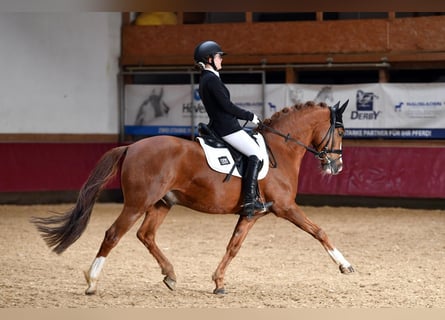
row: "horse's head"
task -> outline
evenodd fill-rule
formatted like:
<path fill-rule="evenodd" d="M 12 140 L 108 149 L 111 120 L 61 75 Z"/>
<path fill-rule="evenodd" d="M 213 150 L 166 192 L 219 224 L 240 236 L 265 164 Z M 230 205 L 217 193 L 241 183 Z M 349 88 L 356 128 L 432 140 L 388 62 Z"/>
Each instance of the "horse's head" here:
<path fill-rule="evenodd" d="M 322 170 L 326 173 L 333 175 L 335 175 L 341 172 L 343 168 L 342 157 L 342 142 L 344 133 L 344 129 L 342 115 L 349 101 L 348 99 L 340 108 L 340 102 L 329 108 L 330 112 L 330 121 L 329 126 L 319 126 L 314 134 L 312 143 L 315 148 L 316 149 L 312 151 L 321 162 Z"/>
<path fill-rule="evenodd" d="M 285 143 L 292 143 L 293 146 L 297 145 L 304 148 L 315 155 L 321 162 L 322 170 L 326 173 L 335 175 L 341 172 L 343 168 L 342 161 L 342 141 L 344 133 L 344 129 L 342 115 L 349 101 L 348 99 L 340 108 L 339 103 L 329 108 L 324 102 L 318 103 L 311 101 L 293 106 L 292 108 L 286 107 L 272 115 L 272 117 L 264 121 L 259 127 L 259 131 L 266 131 L 284 138 Z"/>

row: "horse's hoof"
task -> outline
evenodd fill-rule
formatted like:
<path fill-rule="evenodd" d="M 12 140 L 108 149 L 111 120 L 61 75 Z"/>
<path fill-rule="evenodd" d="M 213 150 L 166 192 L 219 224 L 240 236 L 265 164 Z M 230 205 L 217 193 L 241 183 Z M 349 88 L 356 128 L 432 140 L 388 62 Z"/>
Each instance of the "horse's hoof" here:
<path fill-rule="evenodd" d="M 217 288 L 215 289 L 214 289 L 213 293 L 217 295 L 224 295 L 226 293 L 224 288 Z"/>
<path fill-rule="evenodd" d="M 171 278 L 167 276 L 165 276 L 163 280 L 163 281 L 170 290 L 174 291 L 176 287 L 176 281 Z"/>
<path fill-rule="evenodd" d="M 344 274 L 350 274 L 355 272 L 354 268 L 351 266 L 345 267 L 340 265 L 339 268 L 341 273 Z"/>
<path fill-rule="evenodd" d="M 87 288 L 85 291 L 85 295 L 92 295 L 96 294 L 96 289 L 91 288 L 91 287 Z"/>
<path fill-rule="evenodd" d="M 88 295 L 93 295 L 96 293 L 97 289 L 97 279 L 94 279 L 94 280 L 89 277 L 89 273 L 85 271 L 84 272 L 85 279 L 88 285 L 88 288 L 85 290 L 85 294 Z"/>

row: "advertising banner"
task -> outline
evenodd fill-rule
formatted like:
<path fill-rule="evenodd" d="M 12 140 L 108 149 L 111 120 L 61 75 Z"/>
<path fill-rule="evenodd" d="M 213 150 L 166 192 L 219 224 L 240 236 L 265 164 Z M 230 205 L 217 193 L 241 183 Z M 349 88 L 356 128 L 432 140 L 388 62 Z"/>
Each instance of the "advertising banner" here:
<path fill-rule="evenodd" d="M 284 107 L 308 101 L 324 102 L 329 105 L 350 100 L 343 117 L 347 138 L 419 139 L 445 139 L 445 84 L 400 84 L 378 83 L 375 84 L 329 85 L 280 84 L 245 84 L 227 85 L 233 102 L 239 106 L 255 113 L 262 118 L 267 118 Z M 198 92 L 198 85 L 125 85 L 125 133 L 133 135 L 157 135 L 161 134 L 178 135 L 190 135 L 199 122 L 208 123 L 208 118 Z"/>
<path fill-rule="evenodd" d="M 200 122 L 208 123 L 208 117 L 198 92 L 198 85 L 125 85 L 125 133 L 133 135 L 157 135 L 161 134 L 176 135 L 190 135 Z M 239 106 L 243 108 L 251 111 L 259 115 L 263 115 L 263 107 L 264 103 L 261 85 L 248 84 L 250 85 L 227 85 L 230 92 L 232 101 Z M 240 124 L 244 125 L 244 121 Z"/>
<path fill-rule="evenodd" d="M 159 135 L 163 134 L 174 135 L 189 135 L 193 124 L 192 119 L 192 112 L 198 116 L 207 117 L 205 111 L 198 104 L 192 111 L 192 94 L 193 88 L 189 85 L 125 85 L 125 106 L 124 110 L 125 124 L 125 133 L 132 135 Z"/>

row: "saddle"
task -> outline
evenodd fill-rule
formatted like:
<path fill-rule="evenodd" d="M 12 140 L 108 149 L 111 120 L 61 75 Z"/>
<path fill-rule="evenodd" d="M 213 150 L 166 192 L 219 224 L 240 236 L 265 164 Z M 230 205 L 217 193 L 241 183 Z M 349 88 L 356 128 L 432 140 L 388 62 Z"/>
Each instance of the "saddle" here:
<path fill-rule="evenodd" d="M 227 174 L 224 182 L 228 181 L 232 175 L 233 176 L 242 177 L 247 166 L 248 157 L 247 157 L 235 149 L 224 141 L 204 123 L 198 123 L 198 137 L 195 138 L 200 144 L 204 151 L 208 165 L 214 170 L 218 172 Z M 267 150 L 264 139 L 260 133 L 249 134 L 257 143 L 263 151 L 263 165 L 258 176 L 258 180 L 263 179 L 267 174 L 269 167 L 269 160 Z"/>

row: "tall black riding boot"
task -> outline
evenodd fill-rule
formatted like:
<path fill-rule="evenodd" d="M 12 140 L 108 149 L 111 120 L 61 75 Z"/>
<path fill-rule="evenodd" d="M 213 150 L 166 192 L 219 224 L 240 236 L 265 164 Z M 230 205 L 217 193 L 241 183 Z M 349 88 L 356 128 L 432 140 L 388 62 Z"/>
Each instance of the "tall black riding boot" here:
<path fill-rule="evenodd" d="M 244 209 L 241 215 L 251 217 L 257 212 L 262 213 L 266 212 L 273 203 L 274 202 L 269 202 L 265 203 L 259 202 L 257 198 L 257 179 L 260 168 L 261 170 L 262 162 L 255 155 L 248 157 L 248 162 L 246 171 L 243 177 L 242 185 L 244 197 Z"/>

